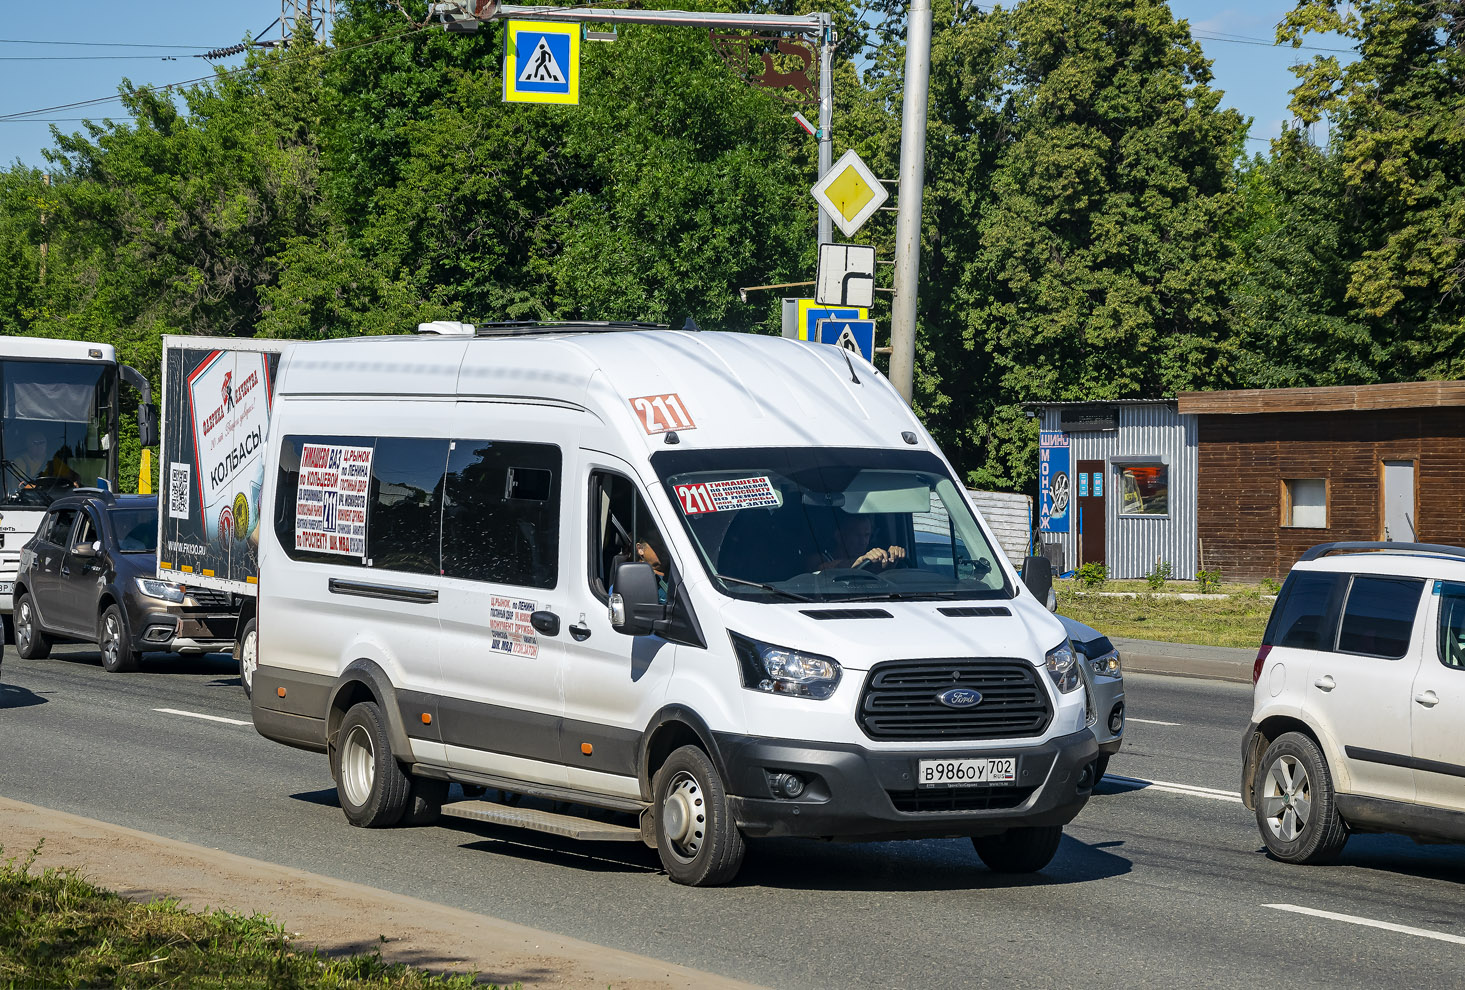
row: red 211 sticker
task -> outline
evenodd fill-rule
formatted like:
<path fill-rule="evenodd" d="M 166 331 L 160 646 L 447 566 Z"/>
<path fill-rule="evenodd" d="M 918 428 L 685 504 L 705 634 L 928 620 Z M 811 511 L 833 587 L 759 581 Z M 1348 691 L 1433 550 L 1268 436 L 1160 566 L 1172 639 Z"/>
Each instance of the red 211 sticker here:
<path fill-rule="evenodd" d="M 638 397 L 629 399 L 633 409 L 640 419 L 647 434 L 653 435 L 676 431 L 697 429 L 695 424 L 676 393 Z"/>

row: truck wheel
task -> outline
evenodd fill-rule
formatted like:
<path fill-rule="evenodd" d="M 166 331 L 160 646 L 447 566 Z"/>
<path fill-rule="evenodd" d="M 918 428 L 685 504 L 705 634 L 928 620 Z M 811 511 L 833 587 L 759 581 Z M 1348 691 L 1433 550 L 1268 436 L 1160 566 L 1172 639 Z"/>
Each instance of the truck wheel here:
<path fill-rule="evenodd" d="M 407 809 L 411 780 L 393 757 L 384 717 L 375 702 L 360 702 L 348 711 L 340 727 L 334 769 L 341 806 L 351 824 L 367 828 L 386 828 L 398 823 Z"/>
<path fill-rule="evenodd" d="M 51 648 L 51 641 L 41 630 L 32 595 L 27 591 L 21 597 L 15 608 L 14 621 L 17 652 L 24 659 L 43 659 L 49 656 Z"/>
<path fill-rule="evenodd" d="M 102 657 L 102 666 L 108 673 L 129 672 L 137 670 L 142 656 L 132 646 L 121 610 L 118 605 L 112 604 L 104 611 L 99 623 L 99 634 L 98 638 Z"/>
<path fill-rule="evenodd" d="M 653 786 L 657 847 L 662 864 L 673 881 L 691 886 L 712 886 L 727 883 L 737 874 L 745 853 L 745 843 L 731 815 L 722 781 L 708 756 L 699 747 L 687 745 L 675 750 L 657 772 Z"/>
<path fill-rule="evenodd" d="M 1285 733 L 1270 745 L 1260 761 L 1260 771 L 1255 779 L 1253 795 L 1257 822 L 1267 850 L 1278 859 L 1294 864 L 1312 864 L 1330 861 L 1342 851 L 1350 833 L 1336 810 L 1334 789 L 1324 755 L 1314 741 L 1303 733 Z"/>
<path fill-rule="evenodd" d="M 972 841 L 978 855 L 987 867 L 994 872 L 1007 874 L 1028 873 L 1039 871 L 1049 864 L 1056 853 L 1062 836 L 1062 826 L 1015 827 L 997 835 L 973 837 Z"/>
<path fill-rule="evenodd" d="M 252 696 L 252 683 L 258 664 L 257 621 L 252 618 L 245 626 L 234 650 L 239 664 L 242 687 L 247 699 Z"/>

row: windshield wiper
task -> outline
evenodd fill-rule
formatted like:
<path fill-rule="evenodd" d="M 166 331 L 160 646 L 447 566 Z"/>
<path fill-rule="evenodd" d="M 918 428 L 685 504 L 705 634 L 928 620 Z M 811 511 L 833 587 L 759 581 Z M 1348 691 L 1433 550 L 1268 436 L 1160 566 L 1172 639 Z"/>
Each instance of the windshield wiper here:
<path fill-rule="evenodd" d="M 731 577 L 714 572 L 713 576 L 719 580 L 736 584 L 760 589 L 784 596 L 790 600 L 808 603 L 812 603 L 814 599 L 778 588 L 772 585 Z"/>
<path fill-rule="evenodd" d="M 951 600 L 961 593 L 953 591 L 939 591 L 907 592 L 893 591 L 884 594 L 845 598 L 840 599 L 840 601 L 856 602 L 868 602 L 892 600 L 908 600 L 912 601 L 929 600 Z"/>

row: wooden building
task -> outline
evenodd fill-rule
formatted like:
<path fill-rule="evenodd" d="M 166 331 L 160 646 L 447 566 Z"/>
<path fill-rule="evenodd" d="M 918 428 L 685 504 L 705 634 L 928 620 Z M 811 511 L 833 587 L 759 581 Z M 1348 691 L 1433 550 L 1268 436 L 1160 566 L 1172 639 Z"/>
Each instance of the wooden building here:
<path fill-rule="evenodd" d="M 1380 540 L 1465 545 L 1465 380 L 1341 387 L 1181 393 L 1176 401 L 1179 415 L 1196 418 L 1198 450 L 1197 534 L 1202 568 L 1220 570 L 1227 579 L 1281 578 L 1308 547 L 1327 541 Z"/>

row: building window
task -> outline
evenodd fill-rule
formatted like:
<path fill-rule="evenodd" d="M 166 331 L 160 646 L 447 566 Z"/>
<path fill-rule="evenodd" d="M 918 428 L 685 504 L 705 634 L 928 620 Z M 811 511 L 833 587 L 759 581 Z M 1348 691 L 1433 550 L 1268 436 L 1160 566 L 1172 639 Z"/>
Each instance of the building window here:
<path fill-rule="evenodd" d="M 1284 479 L 1282 485 L 1282 525 L 1286 527 L 1327 528 L 1327 482 L 1323 479 Z"/>
<path fill-rule="evenodd" d="M 1151 516 L 1163 516 L 1168 514 L 1169 489 L 1168 464 L 1139 462 L 1119 466 L 1120 504 L 1120 515 Z"/>

